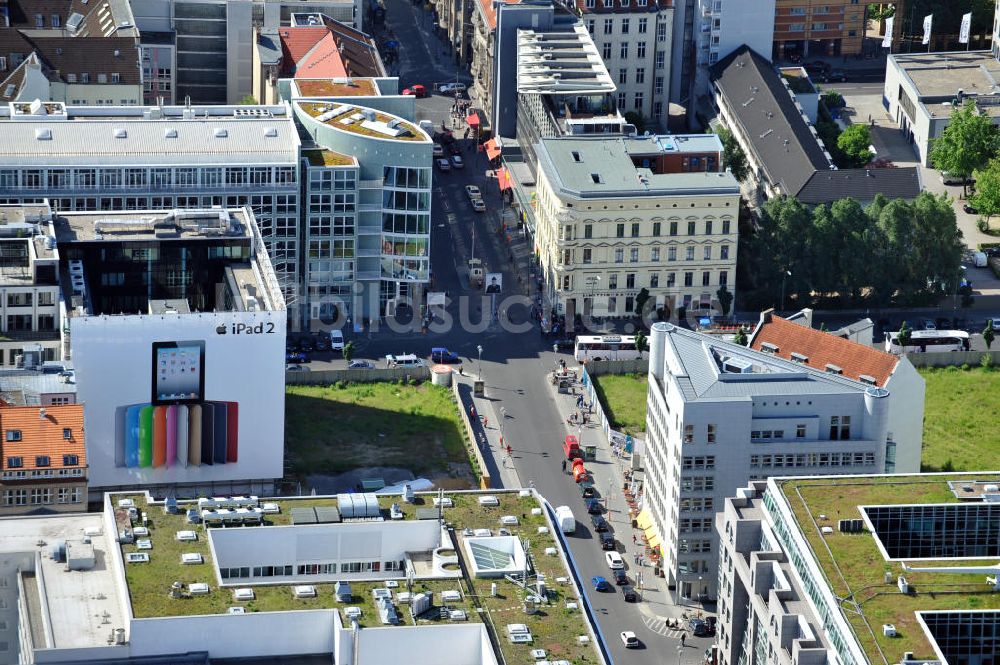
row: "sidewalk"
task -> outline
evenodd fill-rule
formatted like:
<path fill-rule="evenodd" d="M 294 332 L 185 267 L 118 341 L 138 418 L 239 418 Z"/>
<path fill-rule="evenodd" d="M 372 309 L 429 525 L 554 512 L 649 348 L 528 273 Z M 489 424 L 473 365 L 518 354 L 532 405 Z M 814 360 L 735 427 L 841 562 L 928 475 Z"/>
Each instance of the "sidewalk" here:
<path fill-rule="evenodd" d="M 628 504 L 624 495 L 625 470 L 631 466 L 631 457 L 622 451 L 621 456 L 615 454 L 600 426 L 595 421 L 582 426 L 566 422 L 572 413 L 580 414 L 575 402 L 583 390 L 579 381 L 573 386 L 574 394 L 559 393 L 556 387 L 547 381 L 559 409 L 568 434 L 577 435 L 581 447 L 593 445 L 597 447 L 596 458 L 585 465 L 592 475 L 601 499 L 606 501 L 606 519 L 612 526 L 623 551 L 622 553 L 641 599 L 639 607 L 645 618 L 646 627 L 662 635 L 677 638 L 686 630 L 669 628 L 665 625 L 668 619 L 676 620 L 686 627 L 686 617 L 701 612 L 703 617 L 711 614 L 693 601 L 691 606 L 677 604 L 674 592 L 668 591 L 666 579 L 655 575 L 644 543 L 642 530 L 632 527 Z M 632 476 L 632 487 L 641 488 L 644 482 L 644 471 L 634 470 Z M 566 482 L 572 482 L 572 476 L 567 473 Z M 636 556 L 644 558 L 636 564 Z M 665 541 L 661 547 L 669 546 Z"/>
<path fill-rule="evenodd" d="M 473 387 L 475 375 L 453 373 L 453 378 L 458 384 L 458 391 L 461 401 L 460 407 L 472 423 L 472 427 L 491 478 L 493 487 L 510 489 L 523 487 L 512 461 L 501 444 L 501 414 L 497 412 L 494 401 L 488 398 L 478 398 L 474 396 Z"/>

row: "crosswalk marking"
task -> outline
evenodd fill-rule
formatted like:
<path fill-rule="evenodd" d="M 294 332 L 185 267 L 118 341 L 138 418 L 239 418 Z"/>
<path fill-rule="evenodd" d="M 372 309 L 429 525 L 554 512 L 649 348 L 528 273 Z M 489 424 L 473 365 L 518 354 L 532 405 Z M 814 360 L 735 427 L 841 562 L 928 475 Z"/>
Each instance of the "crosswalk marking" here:
<path fill-rule="evenodd" d="M 661 618 L 653 616 L 645 616 L 643 621 L 647 628 L 653 632 L 659 635 L 676 639 L 680 638 L 684 631 L 675 629 L 671 629 L 666 626 L 666 622 Z"/>

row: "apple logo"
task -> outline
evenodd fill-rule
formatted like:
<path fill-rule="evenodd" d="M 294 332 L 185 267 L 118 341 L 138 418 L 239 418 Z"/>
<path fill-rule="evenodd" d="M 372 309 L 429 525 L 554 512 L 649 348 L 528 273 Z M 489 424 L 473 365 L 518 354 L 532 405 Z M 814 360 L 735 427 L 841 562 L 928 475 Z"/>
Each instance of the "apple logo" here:
<path fill-rule="evenodd" d="M 220 335 L 224 335 L 227 334 L 227 327 L 225 324 L 221 324 L 216 327 L 216 333 Z"/>

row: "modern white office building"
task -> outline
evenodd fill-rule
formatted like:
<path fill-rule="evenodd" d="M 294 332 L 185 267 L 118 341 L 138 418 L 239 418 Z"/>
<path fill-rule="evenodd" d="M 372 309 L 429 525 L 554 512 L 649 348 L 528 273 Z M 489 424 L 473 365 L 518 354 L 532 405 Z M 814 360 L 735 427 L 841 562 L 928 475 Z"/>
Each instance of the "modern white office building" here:
<path fill-rule="evenodd" d="M 576 316 L 634 316 L 637 296 L 645 288 L 652 304 L 674 311 L 679 307 L 706 313 L 718 306 L 716 293 L 722 285 L 734 292 L 738 234 L 739 186 L 731 174 L 722 170 L 722 147 L 717 135 L 632 136 L 542 139 L 536 146 L 538 161 L 535 216 L 537 221 L 536 245 L 551 302 L 570 319 Z"/>
<path fill-rule="evenodd" d="M 869 663 L 957 665 L 963 663 L 995 664 L 1000 648 L 1000 616 L 995 575 L 1000 529 L 1000 512 L 997 505 L 997 472 L 958 474 L 924 474 L 913 476 L 858 476 L 774 478 L 737 489 L 725 501 L 716 520 L 720 544 L 717 646 L 719 665 L 812 664 L 865 665 Z"/>
<path fill-rule="evenodd" d="M 756 52 L 766 56 L 771 53 L 775 24 L 775 0 L 699 0 L 695 33 L 697 37 L 696 76 L 696 94 L 701 95 L 708 93 L 710 89 L 709 67 L 721 60 L 744 44 Z"/>
<path fill-rule="evenodd" d="M 666 323 L 655 323 L 650 336 L 649 381 L 647 404 L 646 484 L 644 505 L 664 546 L 663 563 L 668 582 L 682 599 L 703 600 L 716 598 L 719 538 L 714 529 L 714 515 L 722 509 L 723 501 L 751 480 L 795 474 L 885 473 L 886 460 L 896 457 L 897 444 L 888 438 L 889 391 L 835 373 L 810 367 L 805 357 L 794 352 L 790 360 L 723 341 Z"/>
<path fill-rule="evenodd" d="M 38 203 L 47 198 L 55 211 L 170 210 L 174 208 L 252 207 L 290 309 L 295 307 L 299 275 L 299 137 L 288 106 L 118 107 L 69 107 L 56 103 L 12 103 L 0 113 L 0 204 Z"/>

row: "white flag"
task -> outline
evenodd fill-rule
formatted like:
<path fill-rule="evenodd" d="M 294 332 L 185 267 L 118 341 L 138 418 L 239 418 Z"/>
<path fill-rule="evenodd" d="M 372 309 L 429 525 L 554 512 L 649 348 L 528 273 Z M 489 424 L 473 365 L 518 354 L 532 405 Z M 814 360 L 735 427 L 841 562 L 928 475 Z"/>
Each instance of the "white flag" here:
<path fill-rule="evenodd" d="M 971 22 L 972 12 L 963 15 L 960 29 L 959 40 L 960 43 L 968 44 L 970 38 Z"/>
<path fill-rule="evenodd" d="M 923 23 L 923 34 L 922 45 L 928 45 L 930 41 L 932 24 L 933 14 L 925 16 Z"/>
<path fill-rule="evenodd" d="M 882 47 L 887 48 L 891 48 L 892 42 L 892 37 L 894 26 L 894 16 L 886 19 L 885 22 L 885 34 L 882 43 Z"/>

